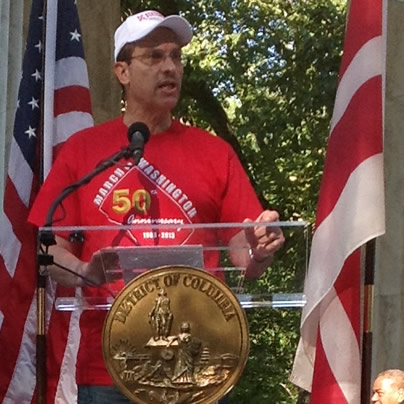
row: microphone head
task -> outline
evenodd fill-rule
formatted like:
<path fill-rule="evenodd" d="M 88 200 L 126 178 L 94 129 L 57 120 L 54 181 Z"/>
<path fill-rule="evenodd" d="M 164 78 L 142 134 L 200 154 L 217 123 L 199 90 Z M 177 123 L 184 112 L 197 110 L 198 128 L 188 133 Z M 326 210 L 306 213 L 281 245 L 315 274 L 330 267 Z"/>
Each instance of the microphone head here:
<path fill-rule="evenodd" d="M 146 124 L 142 122 L 136 122 L 132 124 L 131 124 L 128 129 L 128 139 L 131 144 L 132 140 L 132 139 L 135 134 L 137 135 L 141 134 L 143 138 L 143 143 L 146 144 L 150 137 L 150 131 Z"/>

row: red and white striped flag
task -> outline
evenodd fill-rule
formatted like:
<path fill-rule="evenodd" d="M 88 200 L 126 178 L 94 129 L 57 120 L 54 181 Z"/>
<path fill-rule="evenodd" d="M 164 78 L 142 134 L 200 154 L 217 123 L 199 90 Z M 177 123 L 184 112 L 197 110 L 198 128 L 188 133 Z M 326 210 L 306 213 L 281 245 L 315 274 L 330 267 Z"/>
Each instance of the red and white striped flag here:
<path fill-rule="evenodd" d="M 368 241 L 385 233 L 384 205 L 383 150 L 383 127 L 385 60 L 385 35 L 386 7 L 385 0 L 351 0 L 349 10 L 340 75 L 316 217 L 316 228 L 313 236 L 309 268 L 304 289 L 308 302 L 302 313 L 301 336 L 290 381 L 311 392 L 311 403 L 360 404 L 361 378 L 361 314 L 360 305 L 361 275 L 360 248 Z"/>
<path fill-rule="evenodd" d="M 46 37 L 44 44 L 44 0 L 33 0 L 26 48 L 23 64 L 23 73 L 20 85 L 4 198 L 4 210 L 0 218 L 1 229 L 0 236 L 0 355 L 2 362 L 0 369 L 0 402 L 7 404 L 23 404 L 33 402 L 35 394 L 35 365 L 37 324 L 36 289 L 37 274 L 36 259 L 36 231 L 26 220 L 40 181 L 40 171 L 44 164 L 46 173 L 52 160 L 52 152 L 72 134 L 78 130 L 92 125 L 88 76 L 83 50 L 79 22 L 75 0 L 48 1 Z M 78 344 L 78 336 L 74 334 L 78 328 L 57 324 L 52 315 L 52 305 L 56 287 L 52 283 L 47 291 L 48 354 L 55 366 L 47 368 L 51 378 L 56 380 L 49 388 L 48 402 L 68 403 L 75 394 L 75 354 Z M 78 321 L 79 313 L 71 315 L 67 314 L 61 320 L 68 324 Z M 45 99 L 44 134 L 40 133 L 42 100 Z M 45 67 L 43 55 L 46 48 Z M 45 86 L 45 98 L 41 96 Z"/>

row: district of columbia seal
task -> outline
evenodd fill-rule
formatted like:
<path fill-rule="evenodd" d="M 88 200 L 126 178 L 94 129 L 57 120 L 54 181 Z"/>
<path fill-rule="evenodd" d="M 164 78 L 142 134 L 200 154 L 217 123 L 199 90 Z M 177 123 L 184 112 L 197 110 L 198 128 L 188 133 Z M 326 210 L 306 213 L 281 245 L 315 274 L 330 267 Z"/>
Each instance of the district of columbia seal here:
<path fill-rule="evenodd" d="M 230 391 L 240 377 L 248 358 L 249 344 L 248 326 L 245 314 L 236 297 L 227 285 L 206 271 L 186 266 L 167 266 L 148 271 L 130 282 L 117 296 L 106 318 L 103 334 L 103 354 L 106 366 L 116 386 L 133 402 L 143 404 L 167 403 L 172 404 L 203 404 L 214 403 Z"/>

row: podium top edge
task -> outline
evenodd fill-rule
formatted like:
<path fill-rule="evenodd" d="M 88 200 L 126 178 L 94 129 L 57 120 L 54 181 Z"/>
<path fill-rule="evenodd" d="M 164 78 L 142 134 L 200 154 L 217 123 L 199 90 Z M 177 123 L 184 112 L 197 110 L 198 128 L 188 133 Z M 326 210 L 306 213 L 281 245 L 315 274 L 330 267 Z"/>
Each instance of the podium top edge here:
<path fill-rule="evenodd" d="M 148 229 L 152 226 L 158 226 L 162 229 L 166 228 L 167 229 L 177 228 L 186 229 L 218 229 L 241 228 L 248 228 L 257 226 L 276 227 L 288 228 L 289 227 L 308 227 L 310 223 L 302 220 L 296 221 L 251 222 L 243 223 L 197 223 L 193 224 L 171 223 L 154 223 L 156 222 L 146 220 L 145 223 L 138 223 L 130 225 L 111 225 L 89 226 L 44 226 L 39 228 L 40 231 L 55 230 L 63 232 L 64 231 L 68 232 L 80 230 L 94 231 L 120 230 L 140 229 L 144 228 Z"/>

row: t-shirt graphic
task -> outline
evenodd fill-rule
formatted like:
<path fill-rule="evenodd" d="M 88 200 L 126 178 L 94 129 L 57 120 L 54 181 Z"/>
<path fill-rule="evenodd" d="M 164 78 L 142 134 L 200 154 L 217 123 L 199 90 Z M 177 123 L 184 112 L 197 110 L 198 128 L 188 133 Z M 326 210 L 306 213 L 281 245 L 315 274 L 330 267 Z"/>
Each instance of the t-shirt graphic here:
<path fill-rule="evenodd" d="M 155 167 L 142 158 L 138 166 L 134 166 L 131 162 L 124 167 L 115 169 L 114 174 L 110 176 L 98 193 L 94 200 L 100 211 L 106 217 L 108 221 L 114 224 L 135 225 L 133 229 L 120 231 L 113 239 L 111 245 L 139 245 L 143 246 L 185 244 L 192 234 L 194 230 L 176 228 L 172 225 L 192 224 L 192 219 L 196 214 L 196 209 L 188 198 L 184 191 Z"/>

